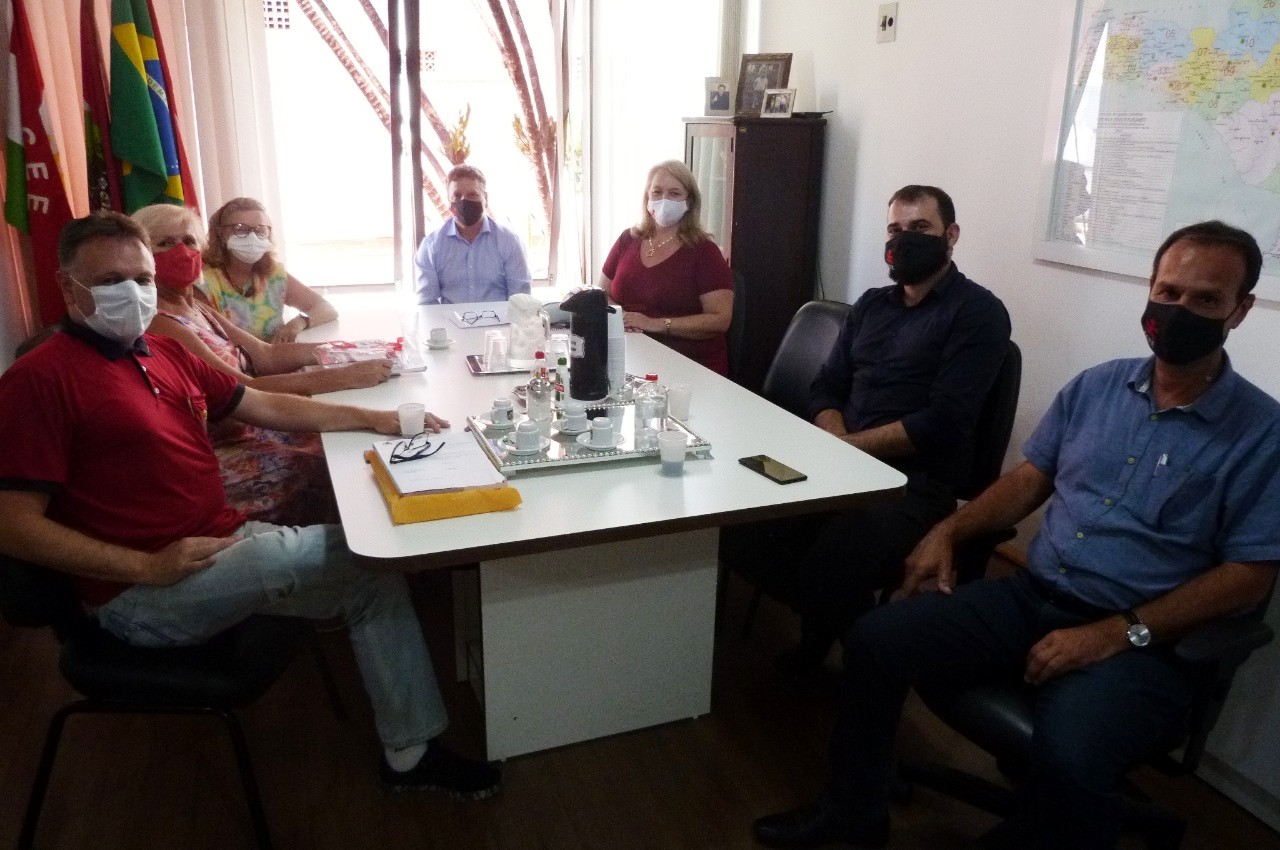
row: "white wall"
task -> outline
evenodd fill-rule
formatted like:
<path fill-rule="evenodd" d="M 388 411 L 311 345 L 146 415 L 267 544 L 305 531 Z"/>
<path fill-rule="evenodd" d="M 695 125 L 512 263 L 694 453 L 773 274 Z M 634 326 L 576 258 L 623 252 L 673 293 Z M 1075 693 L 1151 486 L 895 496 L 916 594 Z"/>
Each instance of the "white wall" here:
<path fill-rule="evenodd" d="M 886 281 L 882 259 L 885 205 L 894 190 L 907 183 L 937 184 L 953 195 L 962 232 L 955 256 L 960 269 L 1004 299 L 1025 361 L 1022 393 L 1009 461 L 1021 460 L 1020 447 L 1060 387 L 1084 368 L 1110 358 L 1148 354 L 1138 323 L 1145 302 L 1145 282 L 1032 260 L 1042 163 L 1053 148 L 1046 131 L 1059 110 L 1075 3 L 1070 0 L 993 0 L 939 3 L 932 0 L 900 0 L 897 42 L 876 44 L 877 0 L 761 0 L 760 52 L 793 52 L 793 65 L 812 69 L 816 109 L 830 110 L 820 269 L 827 297 L 845 300 Z M 1240 772 L 1222 779 L 1261 786 L 1252 807 L 1280 829 L 1280 648 L 1273 646 L 1252 661 L 1215 736 L 1214 751 Z M 1227 345 L 1236 369 L 1274 396 L 1280 397 L 1274 340 L 1280 337 L 1280 305 L 1260 302 Z M 1270 621 L 1280 627 L 1280 604 L 1272 606 Z M 1030 521 L 1019 538 L 1025 543 L 1037 522 Z"/>

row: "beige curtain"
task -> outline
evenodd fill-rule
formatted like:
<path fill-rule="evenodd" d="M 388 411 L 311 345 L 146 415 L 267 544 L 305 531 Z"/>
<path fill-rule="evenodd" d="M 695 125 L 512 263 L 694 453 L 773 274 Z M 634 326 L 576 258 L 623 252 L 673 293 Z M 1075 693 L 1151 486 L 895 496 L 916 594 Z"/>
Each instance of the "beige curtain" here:
<path fill-rule="evenodd" d="M 270 112 L 265 38 L 260 0 L 152 0 L 169 63 L 170 87 L 196 188 L 198 205 L 205 216 L 228 199 L 244 194 L 257 197 L 273 210 L 279 195 Z M 82 110 L 80 38 L 80 0 L 23 0 L 43 77 L 52 131 L 73 215 L 88 214 Z M 23 284 L 26 276 L 18 236 L 12 228 L 0 222 L 0 369 L 9 366 L 15 345 L 36 329 Z M 110 0 L 93 0 L 105 57 L 110 37 Z M 10 27 L 10 0 L 0 0 L 0 19 L 6 53 Z M 4 79 L 0 74 L 0 103 L 5 102 Z"/>

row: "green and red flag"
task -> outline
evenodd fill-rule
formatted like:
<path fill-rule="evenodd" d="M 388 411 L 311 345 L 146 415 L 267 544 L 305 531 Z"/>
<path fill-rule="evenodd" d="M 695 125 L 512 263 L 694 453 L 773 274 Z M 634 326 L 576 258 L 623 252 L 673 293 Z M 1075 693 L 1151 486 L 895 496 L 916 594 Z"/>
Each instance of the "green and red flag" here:
<path fill-rule="evenodd" d="M 5 220 L 20 232 L 29 235 L 35 274 L 35 293 L 39 318 L 44 325 L 56 322 L 63 313 L 64 305 L 55 277 L 58 268 L 57 241 L 61 230 L 72 217 L 60 170 L 56 146 L 50 131 L 42 78 L 22 0 L 12 0 L 13 19 L 7 60 L 6 167 Z"/>
<path fill-rule="evenodd" d="M 89 203 L 91 212 L 102 209 L 120 210 L 122 206 L 119 166 L 113 155 L 109 136 L 110 118 L 108 92 L 99 36 L 96 20 L 94 0 L 81 0 L 81 30 L 82 79 L 84 94 L 84 115 Z"/>
<path fill-rule="evenodd" d="M 160 60 L 151 19 L 145 0 L 112 0 L 111 81 L 110 110 L 112 115 L 110 138 L 114 153 L 121 162 L 124 212 L 131 213 L 144 206 L 155 203 L 184 204 L 184 194 L 166 82 Z"/>

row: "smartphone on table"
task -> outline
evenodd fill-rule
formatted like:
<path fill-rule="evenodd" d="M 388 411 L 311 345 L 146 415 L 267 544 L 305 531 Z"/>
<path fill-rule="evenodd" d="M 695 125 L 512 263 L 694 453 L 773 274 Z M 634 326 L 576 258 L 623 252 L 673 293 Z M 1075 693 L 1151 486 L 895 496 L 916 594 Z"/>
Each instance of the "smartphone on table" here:
<path fill-rule="evenodd" d="M 806 475 L 766 455 L 757 455 L 740 458 L 739 463 L 779 484 L 788 484 L 808 480 Z"/>

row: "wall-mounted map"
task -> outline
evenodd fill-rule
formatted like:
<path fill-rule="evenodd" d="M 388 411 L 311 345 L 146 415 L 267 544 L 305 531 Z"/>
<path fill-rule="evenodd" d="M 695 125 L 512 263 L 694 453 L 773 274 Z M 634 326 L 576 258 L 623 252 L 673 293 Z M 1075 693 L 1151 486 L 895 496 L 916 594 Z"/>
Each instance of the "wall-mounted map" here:
<path fill-rule="evenodd" d="M 1040 258 L 1148 278 L 1154 251 L 1168 232 L 1193 222 L 1215 217 L 1250 231 L 1262 246 L 1266 260 L 1258 295 L 1280 300 L 1280 10 L 1275 0 L 1079 0 L 1061 123 L 1055 129 L 1057 154 L 1042 202 Z"/>

